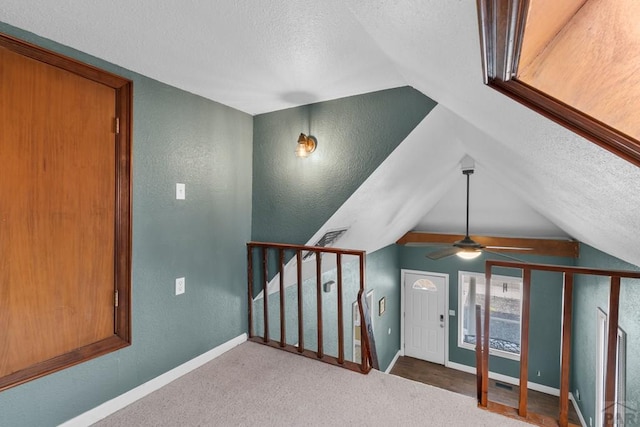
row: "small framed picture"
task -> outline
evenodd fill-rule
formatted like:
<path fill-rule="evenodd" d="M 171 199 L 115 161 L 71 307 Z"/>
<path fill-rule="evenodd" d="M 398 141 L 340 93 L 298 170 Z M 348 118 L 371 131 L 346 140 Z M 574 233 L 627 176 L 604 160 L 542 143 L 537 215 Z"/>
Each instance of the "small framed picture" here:
<path fill-rule="evenodd" d="M 379 301 L 378 306 L 379 304 L 379 316 L 380 316 L 384 313 L 386 308 L 385 305 L 386 301 L 386 297 L 382 297 Z"/>

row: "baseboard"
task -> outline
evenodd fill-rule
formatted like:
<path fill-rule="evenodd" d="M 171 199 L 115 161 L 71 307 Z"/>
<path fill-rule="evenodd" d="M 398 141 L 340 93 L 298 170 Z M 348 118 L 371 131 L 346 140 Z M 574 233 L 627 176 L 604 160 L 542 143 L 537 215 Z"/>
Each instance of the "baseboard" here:
<path fill-rule="evenodd" d="M 392 360 L 387 368 L 384 372 L 384 373 L 389 374 L 397 361 L 401 354 L 401 350 L 398 350 L 398 351 Z"/>
<path fill-rule="evenodd" d="M 569 396 L 569 398 L 578 416 L 581 423 L 582 427 L 587 427 L 587 424 L 580 410 L 580 408 L 575 399 L 574 395 L 570 391 Z"/>
<path fill-rule="evenodd" d="M 88 426 L 97 422 L 168 384 L 182 376 L 194 370 L 216 358 L 235 347 L 247 341 L 247 334 L 245 333 L 224 343 L 205 353 L 192 359 L 161 375 L 137 387 L 61 424 L 59 427 L 83 427 Z"/>
<path fill-rule="evenodd" d="M 559 396 L 559 389 L 539 384 L 529 381 L 528 386 L 529 389 L 555 396 Z M 519 385 L 519 379 L 489 371 L 489 378 L 499 381 L 514 385 Z M 449 361 L 446 365 L 447 367 L 469 373 L 476 374 L 476 369 L 477 368 Z"/>

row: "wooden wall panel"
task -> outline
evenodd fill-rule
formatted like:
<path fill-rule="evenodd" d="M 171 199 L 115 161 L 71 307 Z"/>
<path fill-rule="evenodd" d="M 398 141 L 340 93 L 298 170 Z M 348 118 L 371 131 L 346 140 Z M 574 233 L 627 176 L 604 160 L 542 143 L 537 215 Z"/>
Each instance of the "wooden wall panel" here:
<path fill-rule="evenodd" d="M 588 1 L 554 39 L 541 55 L 536 56 L 530 65 L 519 69 L 519 80 L 635 139 L 640 139 L 640 120 L 635 113 L 635 106 L 640 98 L 640 67 L 636 52 L 640 51 L 640 27 L 637 22 L 640 12 L 640 3 L 636 0 L 619 0 L 612 2 Z"/>
<path fill-rule="evenodd" d="M 547 46 L 588 0 L 529 0 L 529 5 L 523 41 L 521 49 L 519 68 L 526 69 L 533 61 Z"/>
<path fill-rule="evenodd" d="M 0 34 L 0 264 L 0 391 L 7 388 L 130 344 L 130 178 L 131 82 L 119 77 Z M 117 133 L 116 118 L 122 123 L 121 132 Z M 121 295 L 117 307 L 115 303 L 116 289 Z"/>

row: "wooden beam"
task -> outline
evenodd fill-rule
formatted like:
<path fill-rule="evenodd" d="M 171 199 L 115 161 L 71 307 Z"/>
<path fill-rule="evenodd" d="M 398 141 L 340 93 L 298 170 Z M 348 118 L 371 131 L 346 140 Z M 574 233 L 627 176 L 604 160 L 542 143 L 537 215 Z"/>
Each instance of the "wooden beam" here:
<path fill-rule="evenodd" d="M 492 248 L 487 248 L 491 251 L 496 252 L 514 253 L 575 258 L 579 257 L 579 242 L 568 240 L 501 237 L 472 235 L 471 238 L 478 243 Z M 402 245 L 452 244 L 455 242 L 464 238 L 464 235 L 431 233 L 411 231 L 407 233 L 395 243 Z"/>

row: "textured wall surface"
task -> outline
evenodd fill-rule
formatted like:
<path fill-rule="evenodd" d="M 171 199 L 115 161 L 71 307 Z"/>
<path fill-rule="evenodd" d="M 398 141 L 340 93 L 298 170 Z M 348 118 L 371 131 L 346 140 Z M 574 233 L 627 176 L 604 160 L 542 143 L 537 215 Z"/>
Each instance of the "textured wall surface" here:
<path fill-rule="evenodd" d="M 130 78 L 134 81 L 133 164 L 133 219 L 132 326 L 133 344 L 129 347 L 0 393 L 0 426 L 45 426 L 56 425 L 123 393 L 245 332 L 246 328 L 246 294 L 245 243 L 250 237 L 251 197 L 252 121 L 251 116 L 160 83 L 0 23 L 1 31 Z M 182 276 L 186 277 L 186 294 L 174 296 L 174 279 Z M 175 201 L 175 182 L 186 183 L 186 201 Z"/>
<path fill-rule="evenodd" d="M 425 96 L 409 87 L 403 87 L 254 116 L 253 206 L 252 240 L 304 244 L 415 127 L 436 104 Z M 293 154 L 300 132 L 314 136 L 318 141 L 317 150 L 307 158 L 298 158 Z"/>
<path fill-rule="evenodd" d="M 572 391 L 575 395 L 578 389 L 580 396 L 579 407 L 587 423 L 592 416 L 595 426 L 596 378 L 596 356 L 597 310 L 601 309 L 604 313 L 608 313 L 609 279 L 605 277 L 577 275 L 575 280 L 574 289 L 574 309 L 572 351 Z M 637 356 L 640 352 L 640 315 L 637 310 L 640 305 L 640 280 L 632 280 L 622 279 L 621 286 L 619 320 L 619 327 L 625 331 L 627 340 L 626 396 L 626 405 L 634 411 L 637 418 L 640 410 L 640 360 Z M 625 262 L 583 244 L 578 265 L 593 268 L 638 271 L 639 267 Z"/>
<path fill-rule="evenodd" d="M 399 248 L 394 244 L 367 255 L 367 289 L 374 289 L 374 303 L 372 309 L 372 316 L 374 320 L 374 333 L 380 370 L 386 370 L 400 348 L 400 279 Z M 385 296 L 385 311 L 380 317 L 378 309 L 379 300 Z"/>
<path fill-rule="evenodd" d="M 529 380 L 533 382 L 559 389 L 560 338 L 561 333 L 562 275 L 553 273 L 534 272 L 532 279 L 530 337 Z M 449 310 L 456 310 L 456 316 L 449 316 L 449 360 L 464 365 L 475 367 L 475 352 L 458 346 L 458 271 L 485 273 L 485 254 L 472 261 L 462 261 L 454 256 L 435 261 L 429 259 L 424 256 L 432 248 L 403 246 L 400 250 L 400 268 L 449 274 Z M 519 377 L 519 362 L 501 357 L 490 356 L 490 370 L 499 373 L 517 378 Z M 565 265 L 573 265 L 574 260 L 565 258 L 517 255 L 521 259 L 526 262 Z M 518 276 L 518 270 L 495 268 L 492 274 L 508 276 Z M 542 376 L 535 375 L 539 369 Z"/>

